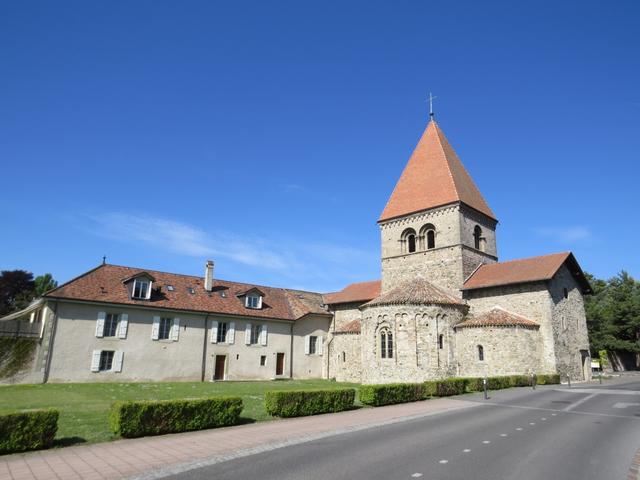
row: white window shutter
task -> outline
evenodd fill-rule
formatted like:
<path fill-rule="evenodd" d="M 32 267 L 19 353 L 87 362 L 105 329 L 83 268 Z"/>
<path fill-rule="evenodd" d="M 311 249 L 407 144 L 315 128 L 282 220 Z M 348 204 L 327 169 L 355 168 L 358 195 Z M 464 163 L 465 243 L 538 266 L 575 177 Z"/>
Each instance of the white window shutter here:
<path fill-rule="evenodd" d="M 104 331 L 104 327 L 106 316 L 106 312 L 98 312 L 98 314 L 96 326 L 96 331 L 95 336 L 98 337 L 103 337 Z"/>
<path fill-rule="evenodd" d="M 172 333 L 172 341 L 177 341 L 179 340 L 179 336 L 180 320 L 179 318 L 174 318 L 173 322 Z"/>
<path fill-rule="evenodd" d="M 251 323 L 247 323 L 245 329 L 245 345 L 250 345 L 251 341 Z"/>
<path fill-rule="evenodd" d="M 99 370 L 100 360 L 101 354 L 101 350 L 94 350 L 92 354 L 91 367 L 91 369 L 90 367 L 91 372 L 98 372 Z"/>
<path fill-rule="evenodd" d="M 304 351 L 305 355 L 309 355 L 310 351 L 310 335 L 306 335 L 304 338 L 305 349 Z"/>
<path fill-rule="evenodd" d="M 123 358 L 124 351 L 116 351 L 114 356 L 114 360 L 113 364 L 112 369 L 115 372 L 121 372 L 122 370 Z"/>
<path fill-rule="evenodd" d="M 262 346 L 266 346 L 267 344 L 267 325 L 263 323 L 260 338 L 260 342 Z"/>
<path fill-rule="evenodd" d="M 227 343 L 232 344 L 234 344 L 235 340 L 235 322 L 230 322 L 229 327 L 227 331 Z"/>
<path fill-rule="evenodd" d="M 120 315 L 119 329 L 118 335 L 120 339 L 125 339 L 127 335 L 128 325 L 128 314 L 125 313 Z"/>
<path fill-rule="evenodd" d="M 319 355 L 323 355 L 323 349 L 324 341 L 324 337 L 320 336 L 318 336 L 317 339 L 318 345 L 317 350 L 317 354 Z"/>
<path fill-rule="evenodd" d="M 153 322 L 151 336 L 152 340 L 158 340 L 159 338 L 159 333 L 160 317 L 158 316 L 154 316 L 153 318 Z"/>
<path fill-rule="evenodd" d="M 212 323 L 211 330 L 211 334 L 210 339 L 211 343 L 217 343 L 218 323 L 217 321 L 213 321 Z"/>

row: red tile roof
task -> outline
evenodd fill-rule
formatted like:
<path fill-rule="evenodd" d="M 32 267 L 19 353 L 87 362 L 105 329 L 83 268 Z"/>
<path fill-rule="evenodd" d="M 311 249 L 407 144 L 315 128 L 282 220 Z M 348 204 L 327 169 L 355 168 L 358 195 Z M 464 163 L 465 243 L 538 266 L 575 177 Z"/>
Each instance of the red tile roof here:
<path fill-rule="evenodd" d="M 365 306 L 390 305 L 417 305 L 430 304 L 443 305 L 466 306 L 464 301 L 451 295 L 422 278 L 416 278 L 406 282 L 365 304 Z"/>
<path fill-rule="evenodd" d="M 535 329 L 538 329 L 540 325 L 537 323 L 524 317 L 514 314 L 505 310 L 500 307 L 495 307 L 490 311 L 475 317 L 470 318 L 456 325 L 455 328 L 487 327 L 496 326 L 516 326 Z"/>
<path fill-rule="evenodd" d="M 355 319 L 339 328 L 334 332 L 336 334 L 361 333 L 361 322 L 359 319 Z"/>
<path fill-rule="evenodd" d="M 334 304 L 364 302 L 371 300 L 379 295 L 381 290 L 381 280 L 372 281 L 355 283 L 349 285 L 339 292 L 331 293 L 323 295 L 325 305 L 326 304 Z"/>
<path fill-rule="evenodd" d="M 591 289 L 587 280 L 571 252 L 565 252 L 542 256 L 497 263 L 481 265 L 464 283 L 463 290 L 470 290 L 489 287 L 550 280 L 565 263 L 582 288 L 583 293 L 590 293 Z"/>
<path fill-rule="evenodd" d="M 47 293 L 44 297 L 142 306 L 176 310 L 192 311 L 288 320 L 292 321 L 312 313 L 328 315 L 328 311 L 323 306 L 322 295 L 317 293 L 260 286 L 214 279 L 212 292 L 207 292 L 204 288 L 204 279 L 200 277 L 146 270 L 129 267 L 110 265 L 102 265 Z M 131 299 L 123 280 L 131 277 L 142 271 L 154 277 L 153 289 L 150 300 L 141 300 Z M 261 310 L 245 308 L 244 299 L 236 296 L 253 288 L 257 288 L 264 293 Z M 173 286 L 173 291 L 168 290 L 166 286 Z M 189 289 L 193 289 L 194 293 L 190 293 Z"/>
<path fill-rule="evenodd" d="M 380 222 L 412 213 L 456 202 L 462 202 L 495 220 L 496 218 L 469 174 L 459 159 L 435 121 L 431 121 L 420 139 L 378 221 Z"/>

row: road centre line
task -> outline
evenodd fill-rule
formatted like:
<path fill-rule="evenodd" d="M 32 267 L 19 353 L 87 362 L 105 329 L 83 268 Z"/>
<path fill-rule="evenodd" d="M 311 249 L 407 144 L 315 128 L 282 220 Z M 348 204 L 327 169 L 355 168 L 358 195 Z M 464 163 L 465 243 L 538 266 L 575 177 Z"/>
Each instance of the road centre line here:
<path fill-rule="evenodd" d="M 534 407 L 518 405 L 513 405 L 491 402 L 477 404 L 487 406 L 493 406 L 504 407 L 528 410 L 546 411 L 580 415 L 596 416 L 601 417 L 624 418 L 638 420 L 640 420 L 640 417 L 624 415 L 609 414 L 570 410 L 570 411 L 559 410 L 550 408 Z M 556 416 L 558 415 L 552 412 L 551 416 Z"/>
<path fill-rule="evenodd" d="M 611 395 L 640 395 L 640 391 L 624 390 L 608 389 L 586 388 L 575 388 L 571 389 L 553 389 L 553 391 L 561 392 L 566 393 L 589 393 Z"/>

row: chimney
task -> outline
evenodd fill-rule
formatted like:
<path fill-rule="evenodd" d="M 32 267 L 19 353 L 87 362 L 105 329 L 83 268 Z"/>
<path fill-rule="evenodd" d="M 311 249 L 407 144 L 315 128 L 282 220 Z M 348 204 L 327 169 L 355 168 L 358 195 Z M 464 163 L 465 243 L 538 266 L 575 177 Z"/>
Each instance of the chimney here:
<path fill-rule="evenodd" d="M 204 285 L 205 290 L 211 292 L 213 288 L 213 279 L 214 263 L 211 259 L 206 262 L 205 270 Z"/>

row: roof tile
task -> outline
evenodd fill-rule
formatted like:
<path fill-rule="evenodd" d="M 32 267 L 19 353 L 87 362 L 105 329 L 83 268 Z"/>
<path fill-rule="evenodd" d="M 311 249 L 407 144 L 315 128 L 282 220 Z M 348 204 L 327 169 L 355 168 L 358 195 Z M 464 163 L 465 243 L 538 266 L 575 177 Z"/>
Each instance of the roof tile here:
<path fill-rule="evenodd" d="M 472 317 L 456 325 L 455 328 L 489 327 L 494 326 L 517 326 L 538 329 L 540 325 L 538 323 L 521 316 L 511 313 L 497 306 L 491 310 L 476 317 Z"/>

